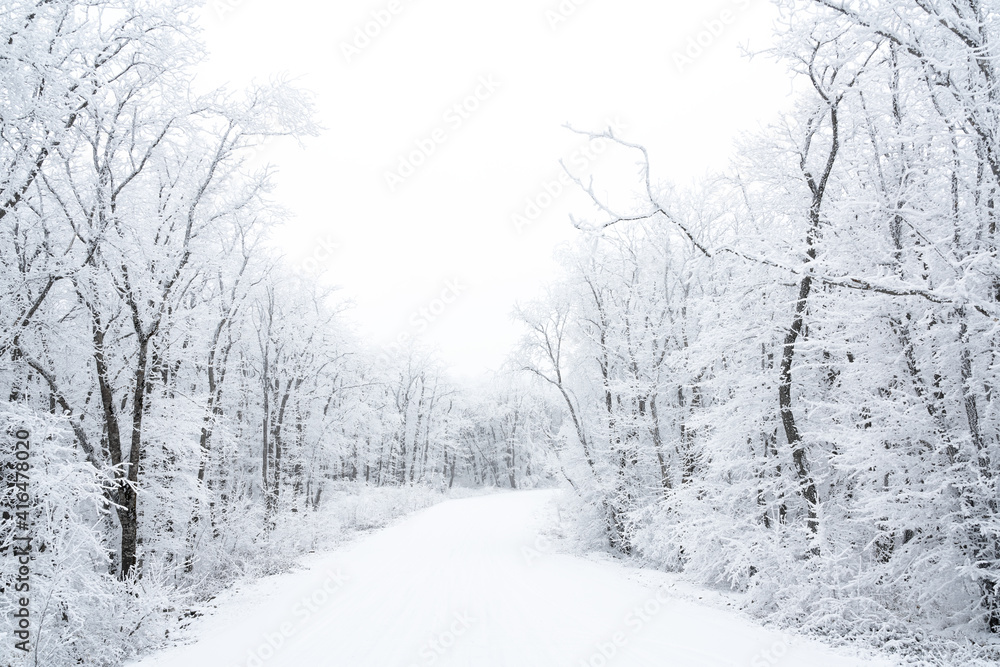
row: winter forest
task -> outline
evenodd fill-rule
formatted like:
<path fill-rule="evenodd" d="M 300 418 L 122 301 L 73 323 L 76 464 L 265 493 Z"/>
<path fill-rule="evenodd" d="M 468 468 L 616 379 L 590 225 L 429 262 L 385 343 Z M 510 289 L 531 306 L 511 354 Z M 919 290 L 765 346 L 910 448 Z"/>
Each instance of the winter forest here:
<path fill-rule="evenodd" d="M 16 0 L 0 5 L 0 375 L 4 509 L 0 530 L 0 665 L 117 666 L 161 648 L 228 585 L 288 570 L 299 557 L 458 494 L 562 487 L 576 540 L 611 557 L 735 595 L 748 617 L 836 645 L 859 645 L 913 665 L 988 665 L 1000 660 L 1000 282 L 1000 4 L 992 0 L 777 0 L 781 18 L 769 57 L 782 62 L 796 90 L 794 106 L 779 122 L 741 141 L 731 166 L 692 187 L 665 182 L 641 137 L 600 126 L 575 130 L 635 164 L 613 183 L 571 175 L 572 184 L 590 203 L 570 220 L 575 240 L 558 251 L 562 275 L 512 310 L 524 337 L 489 381 L 473 386 L 454 380 L 437 354 L 419 345 L 382 350 L 357 333 L 336 291 L 293 270 L 269 242 L 286 215 L 271 195 L 273 171 L 252 158 L 271 139 L 319 134 L 308 92 L 282 81 L 236 90 L 195 91 L 194 73 L 204 54 L 190 4 L 173 0 Z"/>

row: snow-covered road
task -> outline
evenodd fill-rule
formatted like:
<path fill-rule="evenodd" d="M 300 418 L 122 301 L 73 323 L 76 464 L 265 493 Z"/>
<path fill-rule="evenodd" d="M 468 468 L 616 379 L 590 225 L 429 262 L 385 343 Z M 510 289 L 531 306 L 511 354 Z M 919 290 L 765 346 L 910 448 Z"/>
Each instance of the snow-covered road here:
<path fill-rule="evenodd" d="M 264 579 L 220 598 L 218 612 L 195 622 L 195 643 L 170 649 L 136 663 L 135 667 L 403 667 L 431 666 L 492 667 L 600 667 L 604 666 L 697 667 L 841 667 L 886 664 L 844 656 L 800 639 L 792 640 L 758 626 L 733 613 L 676 597 L 667 585 L 643 586 L 625 566 L 553 553 L 539 537 L 554 491 L 538 491 L 501 494 L 443 502 L 341 550 L 308 558 L 305 569 Z"/>

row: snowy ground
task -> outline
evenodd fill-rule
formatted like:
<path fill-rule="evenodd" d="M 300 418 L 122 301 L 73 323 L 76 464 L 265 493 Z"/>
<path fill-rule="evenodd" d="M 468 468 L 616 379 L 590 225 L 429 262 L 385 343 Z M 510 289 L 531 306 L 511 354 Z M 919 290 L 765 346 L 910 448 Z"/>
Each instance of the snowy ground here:
<path fill-rule="evenodd" d="M 261 580 L 218 598 L 216 612 L 196 621 L 190 630 L 193 643 L 168 649 L 133 665 L 137 667 L 411 667 L 427 665 L 474 667 L 628 667 L 809 667 L 890 666 L 892 662 L 856 657 L 763 628 L 719 605 L 700 603 L 668 577 L 642 576 L 614 562 L 557 554 L 545 536 L 554 490 L 491 495 L 444 502 L 342 549 L 306 559 L 302 570 Z"/>

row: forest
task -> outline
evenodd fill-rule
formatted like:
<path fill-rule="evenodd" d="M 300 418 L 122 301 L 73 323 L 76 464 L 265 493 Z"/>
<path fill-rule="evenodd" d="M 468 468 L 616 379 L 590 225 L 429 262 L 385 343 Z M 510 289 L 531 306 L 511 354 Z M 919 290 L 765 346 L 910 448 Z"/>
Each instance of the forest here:
<path fill-rule="evenodd" d="M 285 568 L 294 556 L 338 535 L 338 523 L 362 527 L 430 502 L 433 492 L 459 485 L 529 486 L 545 476 L 543 428 L 551 416 L 516 382 L 498 382 L 473 396 L 460 395 L 432 354 L 413 349 L 385 352 L 362 345 L 331 293 L 302 277 L 266 244 L 283 214 L 269 196 L 270 169 L 253 166 L 255 153 L 269 138 L 314 132 L 307 96 L 282 83 L 243 91 L 195 94 L 192 69 L 202 55 L 190 10 L 183 2 L 16 2 L 2 11 L 0 186 L 0 373 L 5 401 L 0 407 L 5 434 L 0 613 L 1 657 L 14 655 L 20 538 L 30 537 L 31 655 L 45 665 L 112 665 L 163 640 L 184 618 L 189 600 L 210 595 L 235 579 Z M 424 493 L 364 493 L 365 488 L 421 487 Z M 31 453 L 16 456 L 15 438 Z"/>
<path fill-rule="evenodd" d="M 996 41 L 1000 7 L 991 2 L 781 2 L 785 22 L 775 52 L 803 85 L 795 109 L 767 133 L 748 139 L 732 169 L 691 192 L 656 183 L 646 149 L 611 132 L 597 133 L 633 153 L 640 168 L 636 191 L 608 198 L 591 182 L 577 181 L 593 198 L 595 213 L 573 220 L 586 236 L 565 256 L 566 278 L 520 314 L 531 331 L 523 346 L 524 366 L 561 396 L 567 420 L 558 452 L 565 476 L 593 509 L 613 548 L 708 582 L 750 591 L 751 608 L 770 618 L 833 637 L 860 637 L 907 652 L 1000 630 L 1000 523 L 998 513 L 997 325 L 1000 321 L 997 204 L 1000 170 Z"/>
<path fill-rule="evenodd" d="M 234 581 L 286 569 L 297 556 L 427 504 L 460 487 L 523 489 L 563 483 L 581 510 L 580 529 L 615 555 L 745 594 L 747 611 L 776 625 L 949 665 L 1000 659 L 1000 415 L 997 396 L 1000 343 L 1000 62 L 1000 5 L 991 0 L 777 0 L 782 21 L 770 56 L 786 64 L 798 97 L 780 123 L 744 140 L 731 167 L 690 189 L 661 182 L 641 138 L 598 128 L 577 131 L 635 159 L 634 188 L 622 190 L 569 174 L 593 205 L 573 218 L 578 240 L 561 251 L 562 276 L 514 312 L 525 336 L 492 381 L 473 388 L 453 382 L 434 353 L 411 345 L 383 353 L 358 336 L 337 294 L 293 270 L 268 242 L 285 214 L 270 196 L 272 171 L 254 158 L 265 141 L 318 133 L 307 93 L 281 81 L 244 90 L 197 91 L 193 73 L 204 54 L 189 3 L 145 0 L 16 0 L 0 9 L 0 369 L 4 510 L 0 531 L 0 663 L 18 656 L 20 554 L 30 552 L 31 652 L 36 665 L 115 665 L 158 646 L 189 619 L 191 607 Z"/>

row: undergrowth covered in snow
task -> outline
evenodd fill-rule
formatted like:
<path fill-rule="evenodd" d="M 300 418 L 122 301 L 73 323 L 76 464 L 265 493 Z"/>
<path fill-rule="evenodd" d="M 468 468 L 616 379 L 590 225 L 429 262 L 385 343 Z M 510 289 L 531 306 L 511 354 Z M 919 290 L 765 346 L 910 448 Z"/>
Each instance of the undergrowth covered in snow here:
<path fill-rule="evenodd" d="M 955 629 L 905 617 L 884 600 L 862 594 L 857 590 L 838 581 L 838 575 L 847 580 L 852 565 L 833 555 L 822 558 L 780 563 L 756 572 L 744 586 L 736 586 L 726 579 L 724 571 L 742 556 L 740 550 L 723 545 L 713 545 L 718 568 L 687 567 L 677 554 L 683 550 L 663 536 L 654 522 L 636 534 L 634 554 L 626 557 L 609 545 L 604 516 L 589 503 L 568 490 L 559 496 L 548 518 L 552 526 L 545 532 L 557 550 L 603 558 L 613 558 L 625 564 L 672 574 L 688 586 L 672 585 L 670 589 L 685 598 L 724 608 L 735 609 L 776 628 L 815 638 L 832 645 L 851 646 L 890 655 L 901 664 L 917 667 L 988 667 L 1000 664 L 1000 645 L 995 636 L 974 627 Z"/>
<path fill-rule="evenodd" d="M 14 612 L 18 597 L 14 594 L 0 595 L 0 666 L 27 657 L 30 664 L 59 667 L 84 664 L 88 667 L 112 667 L 169 643 L 216 594 L 237 582 L 288 570 L 305 553 L 328 550 L 363 532 L 381 528 L 396 519 L 446 499 L 445 493 L 424 486 L 379 488 L 347 482 L 334 485 L 317 508 L 291 506 L 274 518 L 272 529 L 265 530 L 259 506 L 248 505 L 242 513 L 232 512 L 214 540 L 200 548 L 190 571 L 154 554 L 146 554 L 142 579 L 119 580 L 106 566 L 108 546 L 101 541 L 101 480 L 85 462 L 80 462 L 63 431 L 46 427 L 46 421 L 20 415 L 39 442 L 46 441 L 35 454 L 36 481 L 33 493 L 45 503 L 33 511 L 34 548 L 30 575 L 32 653 L 26 656 L 16 653 Z M 17 558 L 0 558 L 0 578 L 13 582 L 18 565 Z"/>

